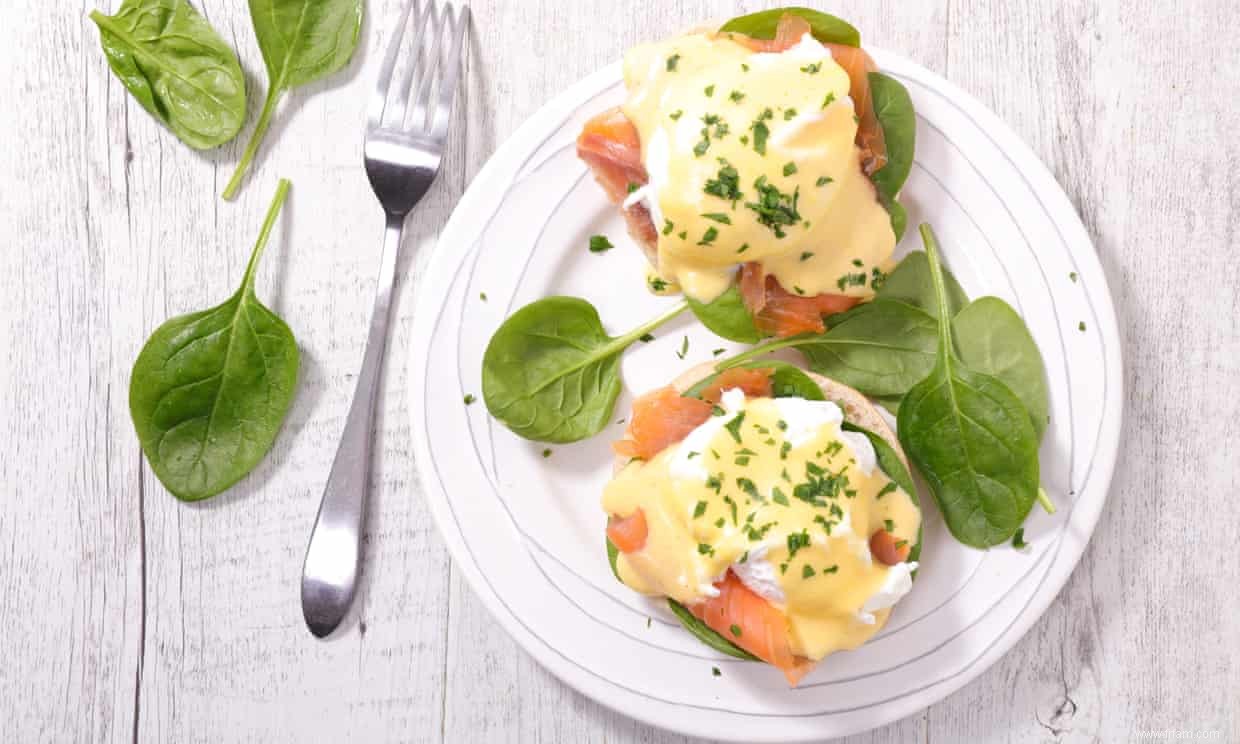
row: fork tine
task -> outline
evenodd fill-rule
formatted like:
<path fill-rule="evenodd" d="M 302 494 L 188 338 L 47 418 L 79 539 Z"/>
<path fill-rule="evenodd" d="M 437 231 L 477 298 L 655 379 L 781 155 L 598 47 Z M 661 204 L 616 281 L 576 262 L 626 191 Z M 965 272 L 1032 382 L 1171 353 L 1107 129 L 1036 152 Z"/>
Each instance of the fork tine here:
<path fill-rule="evenodd" d="M 430 133 L 433 138 L 443 138 L 446 134 L 461 68 L 463 64 L 463 46 L 470 19 L 469 6 L 462 6 L 457 10 L 454 24 L 450 32 L 453 39 L 440 84 L 437 107 L 434 113 Z"/>
<path fill-rule="evenodd" d="M 392 37 L 389 41 L 388 46 L 368 112 L 368 128 L 373 129 L 379 127 L 382 121 L 393 72 L 411 11 L 417 0 L 408 0 L 401 14 L 400 20 Z"/>
<path fill-rule="evenodd" d="M 411 114 L 408 119 L 411 129 L 416 132 L 424 132 L 428 125 L 428 112 L 430 93 L 433 87 L 441 56 L 441 44 L 444 30 L 451 13 L 451 6 L 447 4 L 441 9 L 437 8 L 432 15 L 433 35 L 429 40 L 429 55 L 424 69 L 420 72 L 415 94 L 410 104 Z"/>
<path fill-rule="evenodd" d="M 388 122 L 397 128 L 402 128 L 407 111 L 410 93 L 419 72 L 423 67 L 421 60 L 423 39 L 427 36 L 426 32 L 434 9 L 435 0 L 426 0 L 425 5 L 415 12 L 415 35 L 409 45 L 411 52 L 411 58 L 394 90 L 395 95 L 391 108 L 394 115 Z M 420 0 L 413 0 L 415 6 L 420 5 Z M 433 26 L 430 35 L 434 36 L 435 32 Z"/>

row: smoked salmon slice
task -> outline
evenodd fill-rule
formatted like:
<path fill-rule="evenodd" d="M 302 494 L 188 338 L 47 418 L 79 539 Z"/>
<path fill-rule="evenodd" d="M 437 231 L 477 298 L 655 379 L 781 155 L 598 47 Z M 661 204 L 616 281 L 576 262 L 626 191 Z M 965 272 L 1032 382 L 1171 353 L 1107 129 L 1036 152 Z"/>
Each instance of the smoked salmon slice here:
<path fill-rule="evenodd" d="M 816 665 L 813 661 L 793 654 L 790 645 L 787 619 L 783 612 L 747 587 L 730 570 L 714 585 L 719 591 L 719 595 L 687 608 L 712 629 L 739 647 L 781 670 L 792 687 Z"/>
<path fill-rule="evenodd" d="M 577 140 L 577 152 L 579 157 L 591 170 L 597 182 L 602 186 L 611 202 L 621 205 L 630 191 L 630 186 L 639 187 L 647 183 L 648 175 L 642 162 L 640 137 L 636 127 L 619 108 L 613 108 L 598 114 L 586 123 Z M 623 210 L 629 234 L 642 248 L 651 264 L 657 266 L 657 231 L 647 207 L 640 203 Z"/>
<path fill-rule="evenodd" d="M 754 261 L 742 265 L 740 288 L 743 300 L 754 317 L 755 327 L 764 334 L 784 337 L 807 333 L 823 333 L 825 329 L 823 316 L 841 312 L 849 309 L 859 302 L 859 298 L 834 294 L 822 294 L 814 296 L 802 296 L 790 293 L 783 289 L 773 275 L 766 275 L 760 264 Z"/>
<path fill-rule="evenodd" d="M 648 526 L 643 510 L 639 508 L 627 517 L 610 516 L 606 530 L 607 537 L 619 551 L 626 554 L 641 550 L 645 545 L 648 534 Z"/>
<path fill-rule="evenodd" d="M 721 373 L 707 386 L 701 392 L 701 399 L 716 404 L 720 401 L 723 391 L 733 389 L 740 389 L 748 397 L 771 397 L 773 391 L 771 379 L 772 369 L 768 368 L 751 368 L 736 367 L 725 370 Z"/>
<path fill-rule="evenodd" d="M 682 440 L 694 429 L 711 416 L 712 404 L 706 401 L 682 396 L 675 388 L 669 385 L 642 395 L 635 401 L 625 438 L 613 443 L 613 450 L 621 456 L 649 460 L 669 446 Z"/>

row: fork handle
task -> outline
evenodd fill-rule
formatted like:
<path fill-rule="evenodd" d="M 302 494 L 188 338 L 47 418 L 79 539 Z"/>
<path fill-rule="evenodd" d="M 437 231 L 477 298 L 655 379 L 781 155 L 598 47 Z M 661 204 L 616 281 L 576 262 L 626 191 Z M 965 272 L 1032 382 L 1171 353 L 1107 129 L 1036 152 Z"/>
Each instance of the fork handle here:
<path fill-rule="evenodd" d="M 373 448 L 373 424 L 387 339 L 396 262 L 404 226 L 404 216 L 388 213 L 378 285 L 362 367 L 341 439 L 324 492 L 304 562 L 301 591 L 303 615 L 310 632 L 321 639 L 336 629 L 347 613 L 356 593 L 361 557 L 361 543 Z"/>

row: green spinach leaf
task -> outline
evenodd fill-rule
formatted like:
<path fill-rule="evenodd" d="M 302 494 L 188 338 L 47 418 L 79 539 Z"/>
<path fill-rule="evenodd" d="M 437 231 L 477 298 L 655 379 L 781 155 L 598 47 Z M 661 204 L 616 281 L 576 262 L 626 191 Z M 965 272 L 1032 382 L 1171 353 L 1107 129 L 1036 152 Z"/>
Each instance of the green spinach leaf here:
<path fill-rule="evenodd" d="M 357 43 L 363 11 L 363 0 L 249 0 L 251 18 L 268 74 L 268 91 L 256 125 L 239 163 L 223 193 L 224 200 L 233 198 L 267 131 L 279 99 L 289 89 L 316 81 L 341 69 L 350 61 Z"/>
<path fill-rule="evenodd" d="M 923 475 L 952 534 L 964 544 L 984 548 L 1008 541 L 1026 518 L 1038 493 L 1039 475 L 1037 434 L 1020 399 L 997 377 L 972 370 L 962 362 L 953 345 L 951 322 L 940 322 L 935 367 L 928 377 L 910 390 L 899 408 L 898 433 L 905 451 Z M 938 261 L 937 244 L 929 225 L 922 225 L 921 231 L 926 247 L 939 317 L 950 315 L 948 291 Z"/>
<path fill-rule="evenodd" d="M 708 303 L 703 303 L 686 296 L 690 310 L 706 328 L 722 338 L 742 343 L 758 343 L 763 337 L 755 326 L 753 316 L 745 305 L 738 285 L 734 284 L 720 296 Z"/>
<path fill-rule="evenodd" d="M 909 94 L 902 84 L 893 78 L 880 72 L 872 72 L 868 75 L 873 101 L 874 111 L 883 131 L 887 157 L 887 163 L 872 175 L 872 179 L 879 192 L 891 200 L 895 200 L 907 178 L 914 159 L 916 132 L 915 114 Z"/>
<path fill-rule="evenodd" d="M 914 306 L 893 300 L 877 299 L 835 317 L 829 330 L 825 334 L 796 336 L 769 342 L 720 363 L 717 368 L 722 369 L 739 365 L 781 348 L 795 348 L 802 353 L 813 371 L 854 388 L 868 396 L 902 395 L 933 368 L 937 321 Z"/>
<path fill-rule="evenodd" d="M 237 55 L 201 15 L 185 0 L 125 0 L 114 16 L 108 16 L 95 9 L 89 16 L 100 29 L 100 41 L 111 69 L 140 104 L 186 144 L 199 150 L 214 147 L 234 138 L 244 122 L 246 109 L 245 83 Z"/>
<path fill-rule="evenodd" d="M 876 298 L 901 301 L 920 309 L 937 319 L 939 315 L 935 292 L 926 253 L 921 250 L 908 254 L 894 270 L 888 275 L 876 293 Z M 948 317 L 954 317 L 968 302 L 968 297 L 953 276 L 945 268 L 941 268 L 947 296 Z"/>
<path fill-rule="evenodd" d="M 786 7 L 761 11 L 731 19 L 718 30 L 723 33 L 731 32 L 743 34 L 758 39 L 770 39 L 774 38 L 780 18 L 786 14 L 798 16 L 804 19 L 810 24 L 811 32 L 816 39 L 823 43 L 835 43 L 855 47 L 860 46 L 860 35 L 857 29 L 842 19 L 813 9 L 801 7 Z"/>
<path fill-rule="evenodd" d="M 890 198 L 880 192 L 879 195 L 879 200 L 883 207 L 888 211 L 891 225 L 896 238 L 897 243 L 901 240 L 907 228 L 907 212 L 901 203 L 893 198 Z"/>
<path fill-rule="evenodd" d="M 1036 344 L 1021 317 L 1004 301 L 996 297 L 989 296 L 980 298 L 966 306 L 953 319 L 952 323 L 957 351 L 962 361 L 972 369 L 999 378 L 1017 395 L 1028 411 L 1039 441 L 1045 432 L 1049 408 L 1048 393 L 1043 361 Z"/>
<path fill-rule="evenodd" d="M 908 494 L 915 505 L 920 506 L 915 483 L 910 472 L 894 448 L 884 438 L 861 426 L 845 421 L 840 427 L 845 430 L 864 434 L 870 441 L 875 450 L 878 466 L 893 482 Z M 922 545 L 922 529 L 920 525 L 917 538 L 911 549 L 907 561 L 919 561 Z"/>
<path fill-rule="evenodd" d="M 617 338 L 606 335 L 596 309 L 587 301 L 575 297 L 553 296 L 526 305 L 507 319 L 493 335 L 484 354 L 482 373 L 483 396 L 489 413 L 519 436 L 536 441 L 563 443 L 577 441 L 598 433 L 610 420 L 620 388 L 619 361 L 623 351 L 642 336 L 683 312 L 687 306 L 682 303 L 663 315 Z"/>
<path fill-rule="evenodd" d="M 266 217 L 239 289 L 220 306 L 167 321 L 152 334 L 133 365 L 129 395 L 131 415 L 146 458 L 162 483 L 177 498 L 193 502 L 219 494 L 249 473 L 269 451 L 292 401 L 297 381 L 299 354 L 295 338 L 286 323 L 257 300 L 254 287 L 258 264 L 289 187 L 288 181 L 282 179 Z"/>

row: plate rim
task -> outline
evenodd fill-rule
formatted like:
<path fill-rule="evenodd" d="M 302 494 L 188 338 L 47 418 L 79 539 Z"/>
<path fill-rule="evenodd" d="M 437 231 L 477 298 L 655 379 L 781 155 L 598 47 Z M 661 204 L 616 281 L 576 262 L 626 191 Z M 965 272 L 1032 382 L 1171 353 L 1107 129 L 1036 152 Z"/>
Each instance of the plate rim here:
<path fill-rule="evenodd" d="M 866 45 L 876 58 L 915 72 L 962 109 L 1027 180 L 1030 192 L 1043 206 L 1046 216 L 1064 240 L 1065 251 L 1083 278 L 1087 277 L 1105 300 L 1092 307 L 1102 337 L 1115 354 L 1114 364 L 1106 378 L 1106 415 L 1100 419 L 1094 464 L 1104 481 L 1100 497 L 1083 504 L 1075 501 L 1070 526 L 1086 528 L 1072 543 L 1069 561 L 1053 555 L 1044 580 L 1054 589 L 1035 589 L 1028 605 L 994 643 L 958 675 L 941 681 L 932 701 L 880 721 L 833 732 L 841 736 L 875 729 L 941 702 L 984 673 L 1022 639 L 1058 597 L 1087 550 L 1104 506 L 1109 500 L 1123 423 L 1124 352 L 1115 313 L 1113 296 L 1094 243 L 1074 205 L 1047 166 L 1009 126 L 973 96 L 935 72 L 902 55 Z M 418 361 L 425 358 L 442 294 L 422 292 L 416 300 L 412 339 L 407 354 L 406 385 L 413 388 L 406 404 L 414 447 L 416 474 L 440 536 L 473 592 L 504 630 L 541 666 L 572 689 L 611 710 L 659 728 L 688 735 L 740 741 L 728 731 L 685 725 L 657 715 L 658 706 L 625 706 L 625 697 L 633 693 L 609 681 L 598 683 L 573 676 L 572 669 L 562 669 L 523 627 L 482 579 L 481 570 L 454 535 L 445 507 L 447 497 L 425 470 L 431 457 L 428 434 L 418 419 L 421 384 L 426 376 Z M 487 186 L 495 172 L 522 153 L 535 154 L 542 145 L 528 145 L 532 134 L 544 133 L 557 115 L 577 111 L 583 101 L 621 80 L 621 63 L 617 60 L 589 74 L 548 99 L 499 144 L 473 178 L 443 228 L 419 280 L 444 274 L 471 254 L 442 248 L 466 242 L 451 240 L 458 233 L 471 233 L 467 215 L 477 210 L 478 203 L 492 196 Z M 790 735 L 774 731 L 756 740 L 777 742 L 821 740 L 821 734 Z M 1056 215 L 1072 214 L 1069 224 L 1061 225 Z M 1094 249 L 1083 252 L 1072 247 L 1080 243 Z M 755 741 L 752 733 L 743 740 Z"/>

